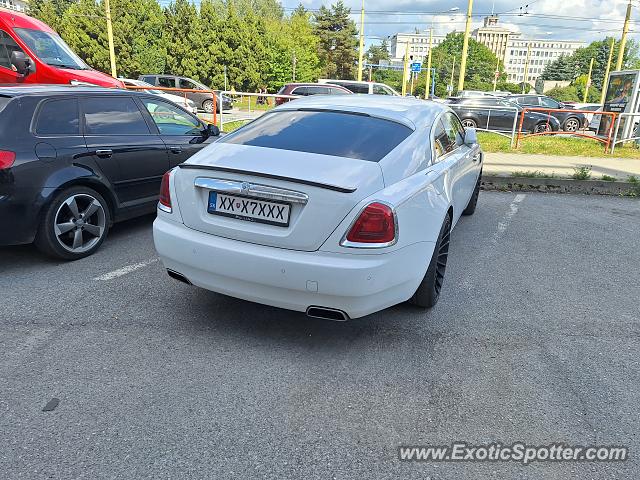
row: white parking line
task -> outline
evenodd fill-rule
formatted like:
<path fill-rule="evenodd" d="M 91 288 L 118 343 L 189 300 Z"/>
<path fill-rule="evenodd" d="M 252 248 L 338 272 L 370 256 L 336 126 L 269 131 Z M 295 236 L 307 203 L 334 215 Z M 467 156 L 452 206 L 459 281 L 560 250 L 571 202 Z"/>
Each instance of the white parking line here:
<path fill-rule="evenodd" d="M 147 266 L 158 261 L 158 257 L 141 262 L 125 266 L 121 268 L 107 273 L 97 277 L 93 278 L 93 280 L 100 281 L 108 281 L 122 276 L 130 273 L 139 269 Z"/>
<path fill-rule="evenodd" d="M 498 224 L 496 238 L 504 233 L 511 222 L 512 219 L 518 211 L 519 207 L 519 204 L 523 201 L 527 194 L 517 194 L 516 196 L 509 206 L 509 210 Z"/>

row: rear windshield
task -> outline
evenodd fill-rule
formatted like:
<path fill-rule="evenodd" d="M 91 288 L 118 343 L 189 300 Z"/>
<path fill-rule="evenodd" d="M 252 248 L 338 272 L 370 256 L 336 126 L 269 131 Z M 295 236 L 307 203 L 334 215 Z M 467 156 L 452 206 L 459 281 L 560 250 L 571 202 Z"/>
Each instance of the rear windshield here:
<path fill-rule="evenodd" d="M 336 156 L 377 162 L 385 156 L 412 133 L 412 129 L 404 125 L 388 120 L 351 113 L 326 111 L 283 111 L 268 113 L 233 133 L 222 138 L 221 142 Z"/>

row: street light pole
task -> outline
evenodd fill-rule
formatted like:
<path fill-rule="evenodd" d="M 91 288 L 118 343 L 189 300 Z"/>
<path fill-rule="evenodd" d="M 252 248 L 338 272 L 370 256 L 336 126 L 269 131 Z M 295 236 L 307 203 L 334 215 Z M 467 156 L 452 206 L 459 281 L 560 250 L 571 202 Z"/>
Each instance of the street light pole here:
<path fill-rule="evenodd" d="M 433 25 L 430 29 L 428 48 L 427 68 L 425 88 L 425 99 L 429 99 L 429 91 L 431 83 L 431 75 L 432 53 L 433 27 Z"/>
<path fill-rule="evenodd" d="M 588 76 L 583 97 L 583 103 L 587 103 L 587 97 L 591 82 L 591 78 L 594 61 L 594 57 L 592 57 L 590 61 L 590 68 L 589 66 Z"/>
<path fill-rule="evenodd" d="M 622 35 L 620 42 L 620 45 L 616 68 L 618 71 L 622 70 L 624 53 L 625 52 L 626 38 L 629 28 L 629 23 L 631 15 L 631 11 L 632 5 L 631 0 L 629 0 L 627 7 L 625 20 Z"/>
<path fill-rule="evenodd" d="M 117 74 L 114 43 L 112 27 L 111 13 L 109 0 L 105 0 L 105 10 L 107 26 L 107 32 L 109 51 L 110 57 L 111 75 L 115 78 L 117 78 Z"/>
<path fill-rule="evenodd" d="M 609 53 L 608 60 L 604 76 L 602 87 L 602 91 L 600 100 L 600 104 L 603 106 L 605 101 L 607 88 L 608 88 L 608 79 L 611 65 L 612 61 L 615 44 L 615 38 L 612 38 Z"/>
<path fill-rule="evenodd" d="M 526 62 L 525 65 L 524 78 L 522 86 L 522 94 L 525 94 L 525 88 L 528 83 L 529 64 L 530 60 L 531 48 L 531 43 L 528 43 L 527 52 Z"/>
<path fill-rule="evenodd" d="M 466 70 L 466 64 L 468 49 L 469 40 L 472 18 L 472 12 L 473 0 L 468 0 L 467 16 L 466 21 L 462 53 L 461 62 L 458 85 L 458 91 L 464 90 L 464 78 Z"/>
<path fill-rule="evenodd" d="M 362 0 L 361 16 L 360 23 L 359 49 L 359 54 L 358 71 L 357 80 L 362 81 L 363 68 L 364 46 L 364 17 L 365 13 L 364 4 L 364 0 Z"/>

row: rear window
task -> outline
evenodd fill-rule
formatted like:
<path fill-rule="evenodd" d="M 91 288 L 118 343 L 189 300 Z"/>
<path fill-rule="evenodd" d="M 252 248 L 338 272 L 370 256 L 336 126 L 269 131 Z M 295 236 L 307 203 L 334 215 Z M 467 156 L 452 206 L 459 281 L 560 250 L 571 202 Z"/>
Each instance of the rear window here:
<path fill-rule="evenodd" d="M 393 121 L 362 115 L 342 112 L 302 110 L 304 111 L 283 111 L 268 113 L 233 133 L 222 138 L 221 142 L 336 156 L 378 162 L 414 131 L 408 127 Z"/>
<path fill-rule="evenodd" d="M 369 94 L 369 85 L 367 84 L 359 84 L 343 83 L 345 84 L 338 83 L 334 83 L 336 84 L 344 87 L 356 94 Z"/>
<path fill-rule="evenodd" d="M 78 99 L 69 97 L 61 99 L 49 100 L 42 105 L 39 111 L 36 123 L 36 134 L 41 135 L 80 135 L 79 120 Z"/>

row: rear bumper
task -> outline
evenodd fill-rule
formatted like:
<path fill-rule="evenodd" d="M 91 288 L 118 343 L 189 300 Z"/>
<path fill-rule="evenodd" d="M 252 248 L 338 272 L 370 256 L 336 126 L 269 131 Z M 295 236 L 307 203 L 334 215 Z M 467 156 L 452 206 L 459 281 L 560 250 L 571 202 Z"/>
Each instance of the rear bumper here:
<path fill-rule="evenodd" d="M 153 229 L 155 247 L 165 267 L 183 275 L 194 285 L 234 297 L 287 309 L 304 312 L 310 306 L 327 307 L 344 311 L 351 318 L 361 317 L 407 300 L 413 295 L 424 275 L 434 249 L 433 242 L 422 242 L 383 254 L 338 254 L 319 251 L 305 252 L 258 245 L 219 237 L 196 231 L 185 226 L 159 217 L 155 220 Z"/>

